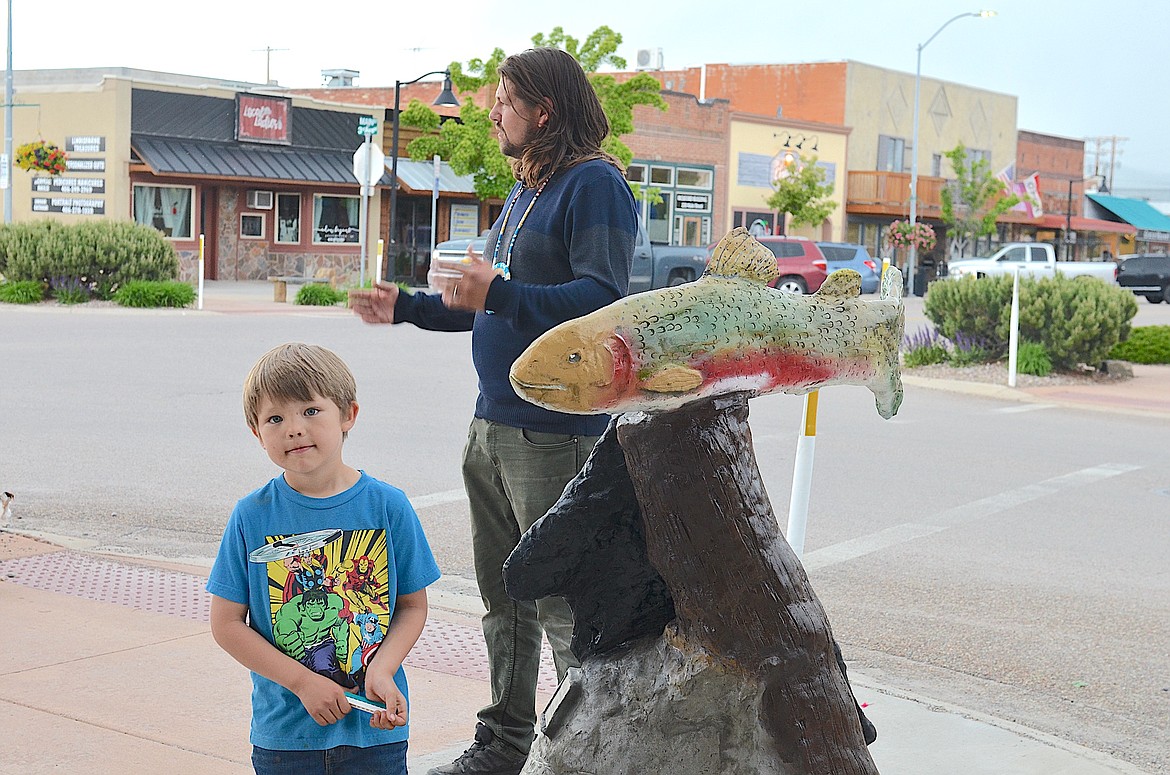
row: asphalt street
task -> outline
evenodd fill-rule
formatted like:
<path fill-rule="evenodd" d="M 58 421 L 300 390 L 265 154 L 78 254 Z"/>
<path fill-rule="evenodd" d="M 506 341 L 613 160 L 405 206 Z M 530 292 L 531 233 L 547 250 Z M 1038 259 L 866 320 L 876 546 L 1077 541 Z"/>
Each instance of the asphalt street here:
<path fill-rule="evenodd" d="M 1128 761 L 1150 772 L 1170 772 L 1170 574 L 1164 561 L 1170 538 L 1170 453 L 1165 443 L 1170 420 L 1098 413 L 911 388 L 897 417 L 884 422 L 865 388 L 842 387 L 822 392 L 805 566 L 851 664 L 890 685 L 989 713 Z M 0 358 L 6 373 L 0 398 L 6 411 L 0 443 L 0 488 L 17 493 L 12 527 L 86 549 L 208 564 L 233 503 L 276 473 L 243 422 L 239 389 L 248 367 L 265 349 L 287 340 L 312 341 L 335 349 L 356 372 L 361 413 L 345 449 L 347 461 L 405 489 L 416 505 L 445 575 L 444 590 L 473 595 L 467 515 L 457 461 L 476 393 L 467 335 L 365 326 L 345 311 L 259 305 L 234 311 L 148 311 L 0 305 Z M 753 399 L 750 421 L 756 453 L 774 508 L 784 524 L 803 401 L 794 396 Z M 1137 325 L 1170 324 L 1170 306 L 1140 303 Z M 921 324 L 921 299 L 907 304 L 907 331 Z"/>

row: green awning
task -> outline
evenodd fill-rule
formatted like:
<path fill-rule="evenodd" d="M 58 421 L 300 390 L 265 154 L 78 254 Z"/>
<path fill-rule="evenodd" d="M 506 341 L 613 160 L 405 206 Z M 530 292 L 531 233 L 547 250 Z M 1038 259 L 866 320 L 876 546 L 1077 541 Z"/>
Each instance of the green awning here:
<path fill-rule="evenodd" d="M 1087 198 L 1129 224 L 1140 230 L 1159 232 L 1170 232 L 1170 217 L 1160 212 L 1144 200 L 1131 199 L 1100 194 L 1086 193 Z"/>

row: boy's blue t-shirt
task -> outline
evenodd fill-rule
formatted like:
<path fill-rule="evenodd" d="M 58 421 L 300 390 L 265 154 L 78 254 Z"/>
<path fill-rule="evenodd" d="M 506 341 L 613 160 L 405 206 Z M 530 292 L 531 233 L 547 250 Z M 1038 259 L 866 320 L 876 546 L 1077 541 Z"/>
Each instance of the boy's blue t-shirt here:
<path fill-rule="evenodd" d="M 280 475 L 239 501 L 230 518 L 206 587 L 209 593 L 249 607 L 249 625 L 279 649 L 358 694 L 364 694 L 364 669 L 387 631 L 397 596 L 420 591 L 441 576 L 417 517 L 404 492 L 363 473 L 350 489 L 329 498 L 309 498 L 291 488 Z M 369 727 L 369 714 L 354 709 L 337 723 L 322 727 L 313 720 L 294 693 L 253 672 L 251 743 L 271 750 L 322 750 L 344 745 L 365 747 L 407 740 L 408 726 L 383 731 Z M 401 667 L 394 678 L 401 692 L 409 699 L 405 674 Z"/>

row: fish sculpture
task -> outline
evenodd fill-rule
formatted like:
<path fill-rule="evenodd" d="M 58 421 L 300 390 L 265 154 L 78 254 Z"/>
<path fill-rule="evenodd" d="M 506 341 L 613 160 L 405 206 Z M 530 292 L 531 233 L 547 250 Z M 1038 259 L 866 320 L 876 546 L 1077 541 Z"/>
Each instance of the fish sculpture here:
<path fill-rule="evenodd" d="M 860 275 L 851 269 L 833 272 L 814 295 L 791 294 L 768 286 L 778 275 L 775 256 L 742 228 L 735 228 L 718 243 L 702 277 L 691 283 L 631 295 L 592 313 L 554 327 L 533 342 L 511 367 L 510 379 L 516 393 L 534 404 L 561 412 L 583 414 L 673 410 L 696 400 L 731 392 L 804 394 L 832 384 L 866 385 L 874 394 L 878 413 L 887 420 L 897 412 L 903 396 L 898 353 L 904 326 L 901 273 L 892 266 L 884 274 L 878 300 L 860 299 Z"/>

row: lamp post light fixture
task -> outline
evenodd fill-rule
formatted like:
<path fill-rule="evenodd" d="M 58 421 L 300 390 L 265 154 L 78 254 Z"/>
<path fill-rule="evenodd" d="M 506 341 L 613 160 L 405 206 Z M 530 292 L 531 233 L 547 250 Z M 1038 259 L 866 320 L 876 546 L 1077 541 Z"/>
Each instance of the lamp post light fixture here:
<path fill-rule="evenodd" d="M 948 26 L 959 19 L 967 17 L 975 17 L 988 18 L 997 15 L 995 10 L 982 10 L 977 12 L 969 12 L 958 14 L 944 23 L 923 43 L 917 45 L 917 58 L 914 93 L 912 144 L 912 162 L 910 188 L 909 223 L 912 230 L 917 220 L 917 193 L 918 173 L 920 88 L 922 51 L 928 45 Z M 911 243 L 907 264 L 908 286 L 908 295 L 914 295 L 914 276 L 917 253 L 917 244 Z"/>
<path fill-rule="evenodd" d="M 397 268 L 397 251 L 396 226 L 398 179 L 397 175 L 400 120 L 400 94 L 402 86 L 413 84 L 431 75 L 442 74 L 444 77 L 442 90 L 432 105 L 437 106 L 458 107 L 460 103 L 453 93 L 450 70 L 428 72 L 410 81 L 395 81 L 393 117 L 392 119 L 391 178 L 389 220 L 388 260 L 386 263 Z M 414 261 L 412 256 L 411 276 L 413 280 L 415 271 Z M 383 281 L 384 277 L 378 277 L 377 281 Z"/>

